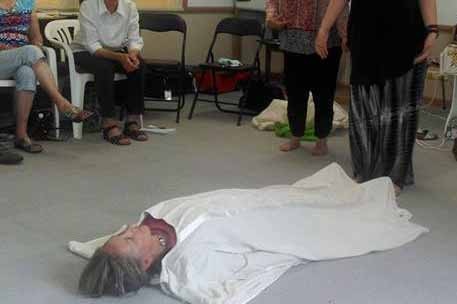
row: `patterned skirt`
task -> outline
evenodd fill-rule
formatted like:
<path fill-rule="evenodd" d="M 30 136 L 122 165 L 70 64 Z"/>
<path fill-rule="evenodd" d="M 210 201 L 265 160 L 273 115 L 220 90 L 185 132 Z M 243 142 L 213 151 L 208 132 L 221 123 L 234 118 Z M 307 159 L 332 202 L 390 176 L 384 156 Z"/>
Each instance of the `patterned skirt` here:
<path fill-rule="evenodd" d="M 351 101 L 349 113 L 349 129 L 350 145 L 354 177 L 360 182 L 383 176 L 389 176 L 395 184 L 401 187 L 415 183 L 412 162 L 413 150 L 418 122 L 418 112 L 423 93 L 426 69 L 426 64 L 418 64 L 405 74 L 397 78 L 387 80 L 382 84 L 360 85 L 351 85 Z"/>

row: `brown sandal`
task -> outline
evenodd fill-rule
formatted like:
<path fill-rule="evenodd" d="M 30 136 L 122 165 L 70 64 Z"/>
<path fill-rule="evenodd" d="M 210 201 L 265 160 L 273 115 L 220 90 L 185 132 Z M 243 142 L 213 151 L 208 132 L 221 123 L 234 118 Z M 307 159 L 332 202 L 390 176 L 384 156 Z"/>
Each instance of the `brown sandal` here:
<path fill-rule="evenodd" d="M 112 144 L 117 145 L 122 145 L 120 146 L 126 145 L 130 145 L 131 143 L 130 141 L 126 142 L 123 143 L 122 140 L 127 139 L 129 138 L 125 135 L 121 133 L 121 134 L 113 136 L 109 136 L 110 131 L 115 128 L 119 128 L 116 124 L 102 129 L 103 137 L 104 139 Z"/>
<path fill-rule="evenodd" d="M 43 151 L 43 147 L 39 144 L 33 143 L 30 139 L 26 138 L 21 138 L 23 139 L 17 139 L 14 143 L 15 148 L 22 150 L 29 153 L 39 153 Z"/>
<path fill-rule="evenodd" d="M 124 135 L 125 135 L 134 140 L 139 141 L 146 141 L 149 139 L 148 138 L 147 134 L 139 129 L 139 124 L 135 121 L 129 121 L 131 122 L 126 122 L 124 128 Z M 137 127 L 133 129 L 130 127 L 135 126 Z"/>
<path fill-rule="evenodd" d="M 82 110 L 75 106 L 71 106 L 71 109 L 67 111 L 63 112 L 63 114 L 73 122 L 76 123 L 80 123 L 85 121 L 94 114 L 93 112 L 85 110 Z"/>

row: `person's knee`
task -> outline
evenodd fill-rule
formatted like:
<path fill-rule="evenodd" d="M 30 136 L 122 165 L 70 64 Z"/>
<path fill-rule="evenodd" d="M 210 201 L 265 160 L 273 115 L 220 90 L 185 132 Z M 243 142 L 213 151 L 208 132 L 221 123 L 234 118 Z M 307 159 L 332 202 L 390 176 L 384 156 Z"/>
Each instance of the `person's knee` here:
<path fill-rule="evenodd" d="M 29 91 L 34 92 L 36 91 L 36 87 L 37 81 L 36 76 L 33 70 L 30 66 L 26 65 L 24 65 L 17 69 L 15 76 L 16 86 L 16 90 L 19 91 Z"/>
<path fill-rule="evenodd" d="M 40 49 L 36 46 L 32 45 L 28 45 L 22 47 L 18 49 L 18 56 L 21 61 L 22 64 L 25 65 L 31 66 L 37 62 L 45 57 L 44 54 L 41 49 Z"/>

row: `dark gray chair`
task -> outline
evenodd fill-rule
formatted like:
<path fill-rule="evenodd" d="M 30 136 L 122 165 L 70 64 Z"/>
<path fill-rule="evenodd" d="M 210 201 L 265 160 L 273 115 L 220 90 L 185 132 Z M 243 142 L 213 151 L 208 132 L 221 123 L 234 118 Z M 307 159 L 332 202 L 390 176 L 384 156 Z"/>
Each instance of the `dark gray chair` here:
<path fill-rule="evenodd" d="M 146 101 L 175 102 L 176 108 L 144 108 L 148 111 L 160 111 L 175 112 L 177 113 L 176 122 L 179 123 L 181 110 L 184 106 L 185 102 L 185 88 L 184 83 L 186 76 L 185 53 L 186 49 L 187 29 L 186 22 L 180 16 L 173 14 L 141 13 L 140 18 L 140 29 L 144 31 L 159 32 L 178 32 L 182 34 L 182 41 L 181 45 L 180 58 L 176 60 L 165 60 L 145 58 L 146 70 L 146 77 L 152 76 L 165 82 L 170 79 L 175 79 L 178 83 L 177 92 L 176 96 L 170 99 L 144 96 Z"/>
<path fill-rule="evenodd" d="M 201 77 L 196 77 L 196 90 L 188 119 L 192 119 L 193 114 L 197 101 L 214 102 L 219 111 L 230 113 L 238 114 L 237 126 L 241 124 L 242 114 L 254 114 L 244 108 L 244 102 L 245 98 L 241 98 L 236 102 L 220 101 L 217 86 L 216 73 L 221 72 L 248 72 L 250 80 L 242 85 L 241 89 L 244 93 L 249 86 L 251 79 L 257 74 L 260 78 L 260 65 L 259 54 L 261 47 L 260 41 L 263 35 L 263 27 L 257 20 L 248 18 L 229 17 L 224 19 L 218 23 L 208 53 L 205 63 L 199 65 L 199 70 Z M 252 63 L 243 65 L 239 67 L 232 67 L 215 62 L 214 48 L 220 34 L 226 34 L 239 37 L 252 36 L 257 38 L 255 53 Z M 200 85 L 202 79 L 208 70 L 212 76 L 212 90 L 208 92 L 201 90 Z M 199 96 L 201 93 L 212 95 L 212 100 L 200 98 Z M 226 105 L 237 106 L 239 110 L 233 110 L 224 108 L 220 105 Z"/>

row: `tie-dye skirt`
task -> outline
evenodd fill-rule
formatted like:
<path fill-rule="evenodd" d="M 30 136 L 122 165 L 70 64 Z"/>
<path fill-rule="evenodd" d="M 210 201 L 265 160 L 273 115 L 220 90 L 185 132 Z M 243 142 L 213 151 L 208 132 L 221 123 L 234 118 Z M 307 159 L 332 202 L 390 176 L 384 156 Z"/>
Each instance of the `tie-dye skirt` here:
<path fill-rule="evenodd" d="M 381 84 L 359 85 L 351 85 L 351 101 L 349 113 L 349 121 L 350 125 L 349 134 L 354 177 L 360 182 L 383 176 L 389 176 L 395 184 L 401 187 L 414 183 L 414 177 L 412 161 L 415 139 L 418 123 L 418 117 L 419 107 L 422 100 L 426 69 L 426 64 L 418 64 L 402 76 L 388 80 Z"/>

